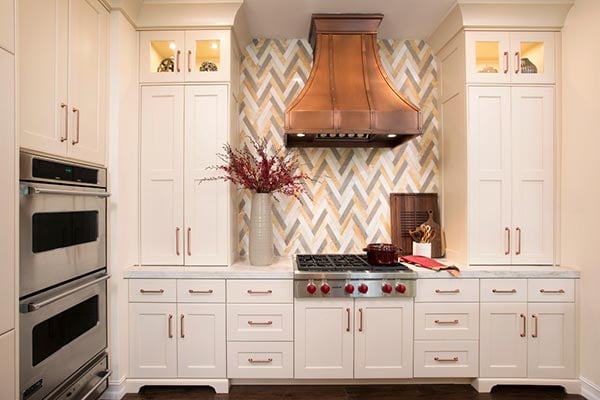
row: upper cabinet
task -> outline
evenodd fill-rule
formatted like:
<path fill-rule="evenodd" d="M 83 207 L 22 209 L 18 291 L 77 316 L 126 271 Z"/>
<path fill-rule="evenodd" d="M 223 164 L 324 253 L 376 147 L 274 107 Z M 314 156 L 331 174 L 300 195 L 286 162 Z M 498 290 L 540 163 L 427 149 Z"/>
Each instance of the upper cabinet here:
<path fill-rule="evenodd" d="M 14 54 L 14 37 L 15 39 L 14 31 L 15 27 L 14 20 L 15 0 L 0 0 L 0 47 Z"/>
<path fill-rule="evenodd" d="M 140 33 L 140 83 L 181 82 L 226 82 L 231 80 L 231 30 L 197 30 L 195 31 L 144 31 Z"/>
<path fill-rule="evenodd" d="M 97 0 L 50 0 L 41 2 L 34 0 L 21 0 L 19 4 L 19 88 L 20 92 L 19 117 L 20 143 L 22 148 L 91 163 L 104 165 L 106 160 L 108 33 L 108 12 Z"/>
<path fill-rule="evenodd" d="M 509 32 L 487 31 L 467 31 L 466 36 L 467 83 L 507 83 L 548 84 L 555 83 L 555 32 Z"/>

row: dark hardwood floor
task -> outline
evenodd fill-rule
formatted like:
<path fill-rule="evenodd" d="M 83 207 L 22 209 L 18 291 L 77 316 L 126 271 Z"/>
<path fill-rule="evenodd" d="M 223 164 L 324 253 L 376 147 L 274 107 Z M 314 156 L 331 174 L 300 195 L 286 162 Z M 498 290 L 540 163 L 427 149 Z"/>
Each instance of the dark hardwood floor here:
<path fill-rule="evenodd" d="M 415 400 L 437 399 L 444 400 L 476 400 L 483 399 L 506 400 L 581 400 L 585 398 L 578 395 L 567 395 L 561 387 L 502 386 L 494 388 L 492 393 L 482 394 L 477 393 L 470 385 L 427 385 L 416 384 L 412 385 L 360 385 L 338 386 L 310 386 L 306 385 L 282 386 L 232 386 L 229 394 L 215 394 L 212 388 L 204 387 L 143 387 L 138 394 L 127 394 L 122 400 L 314 400 Z"/>

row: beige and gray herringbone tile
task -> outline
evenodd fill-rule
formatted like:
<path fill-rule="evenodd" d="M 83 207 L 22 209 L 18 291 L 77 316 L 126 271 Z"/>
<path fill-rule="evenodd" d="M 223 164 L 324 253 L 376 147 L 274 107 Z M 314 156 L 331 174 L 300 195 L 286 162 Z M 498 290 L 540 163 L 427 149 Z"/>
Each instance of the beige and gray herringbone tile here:
<path fill-rule="evenodd" d="M 279 196 L 273 207 L 274 243 L 276 255 L 284 255 L 306 252 L 359 252 L 367 242 L 390 242 L 389 192 L 437 192 L 439 187 L 439 112 L 436 65 L 431 50 L 424 41 L 379 40 L 379 51 L 384 68 L 400 92 L 423 110 L 424 134 L 394 149 L 299 149 L 301 163 L 306 171 L 318 181 L 307 183 L 308 196 L 302 196 L 302 203 L 295 199 Z M 245 49 L 241 72 L 240 121 L 242 135 L 267 138 L 269 142 L 279 146 L 283 145 L 285 108 L 299 92 L 308 78 L 312 61 L 312 49 L 306 40 L 256 39 Z M 248 232 L 251 194 L 246 191 L 239 191 L 239 247 L 241 256 L 247 252 Z"/>

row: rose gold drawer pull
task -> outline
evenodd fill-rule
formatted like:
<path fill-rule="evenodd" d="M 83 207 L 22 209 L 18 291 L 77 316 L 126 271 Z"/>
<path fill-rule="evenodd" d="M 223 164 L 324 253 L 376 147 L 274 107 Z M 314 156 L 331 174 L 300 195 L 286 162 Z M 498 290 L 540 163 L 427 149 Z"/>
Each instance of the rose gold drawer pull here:
<path fill-rule="evenodd" d="M 533 314 L 532 317 L 532 318 L 534 322 L 534 331 L 532 334 L 532 338 L 537 338 L 538 336 L 538 319 L 537 315 Z"/>
<path fill-rule="evenodd" d="M 549 294 L 564 294 L 565 292 L 565 290 L 563 289 L 554 290 L 550 290 L 540 289 L 540 293 Z"/>
<path fill-rule="evenodd" d="M 520 255 L 521 253 L 521 229 L 518 227 L 517 226 L 516 231 L 518 236 L 517 243 L 517 249 L 515 253 L 516 255 Z"/>
<path fill-rule="evenodd" d="M 500 293 L 498 294 L 507 293 L 517 293 L 517 290 L 515 289 L 506 290 L 492 289 L 492 292 L 495 293 Z"/>
<path fill-rule="evenodd" d="M 62 142 L 68 140 L 68 120 L 69 116 L 68 111 L 68 105 L 64 103 L 61 103 L 60 105 L 62 109 L 65 109 L 65 135 L 63 138 L 61 135 L 60 140 Z"/>
<path fill-rule="evenodd" d="M 173 315 L 169 314 L 168 317 L 168 338 L 173 338 L 172 327 L 172 323 Z"/>
<path fill-rule="evenodd" d="M 446 290 L 437 289 L 436 288 L 435 293 L 442 294 L 455 294 L 460 293 L 460 289 Z"/>
<path fill-rule="evenodd" d="M 176 255 L 179 256 L 180 254 L 180 253 L 179 246 L 180 248 L 179 241 L 179 236 L 180 228 L 178 227 L 176 227 Z"/>
<path fill-rule="evenodd" d="M 448 321 L 442 320 L 435 320 L 434 322 L 437 324 L 458 324 L 459 322 L 459 320 L 455 319 L 453 320 L 446 320 Z"/>
<path fill-rule="evenodd" d="M 510 235 L 510 229 L 509 227 L 505 227 L 505 232 L 507 236 L 507 247 L 504 253 L 506 255 L 510 254 L 510 246 L 511 242 Z"/>
<path fill-rule="evenodd" d="M 527 323 L 525 314 L 520 314 L 520 316 L 522 319 L 523 325 L 523 329 L 521 335 L 520 333 L 520 337 L 526 337 L 526 329 Z"/>
<path fill-rule="evenodd" d="M 251 325 L 272 325 L 273 323 L 273 321 L 266 321 L 262 322 L 248 321 L 248 324 Z"/>
<path fill-rule="evenodd" d="M 248 362 L 253 364 L 264 363 L 270 363 L 274 360 L 272 358 L 264 359 L 265 360 L 258 359 L 248 358 Z"/>
<path fill-rule="evenodd" d="M 211 294 L 215 292 L 211 289 L 205 290 L 196 290 L 190 289 L 187 291 L 191 294 Z"/>
<path fill-rule="evenodd" d="M 140 293 L 145 294 L 161 294 L 165 292 L 165 290 L 163 289 L 154 290 L 150 290 L 140 289 Z"/>
<path fill-rule="evenodd" d="M 250 289 L 246 291 L 248 292 L 246 293 L 251 294 L 271 294 L 274 292 L 271 290 L 259 291 Z"/>
<path fill-rule="evenodd" d="M 503 71 L 505 75 L 509 70 L 509 54 L 508 52 L 504 52 L 504 69 Z"/>
<path fill-rule="evenodd" d="M 363 309 L 361 308 L 359 308 L 359 327 L 358 329 L 360 333 L 361 332 L 363 331 Z"/>
<path fill-rule="evenodd" d="M 434 357 L 435 362 L 436 361 L 443 362 L 456 362 L 460 359 L 457 357 L 450 358 L 446 359 L 437 357 Z"/>
<path fill-rule="evenodd" d="M 347 324 L 346 331 L 349 332 L 350 332 L 350 317 L 351 319 L 350 312 L 350 308 L 346 308 L 347 318 Z"/>
<path fill-rule="evenodd" d="M 181 338 L 185 338 L 184 329 L 184 316 L 182 313 L 180 316 L 180 336 Z"/>

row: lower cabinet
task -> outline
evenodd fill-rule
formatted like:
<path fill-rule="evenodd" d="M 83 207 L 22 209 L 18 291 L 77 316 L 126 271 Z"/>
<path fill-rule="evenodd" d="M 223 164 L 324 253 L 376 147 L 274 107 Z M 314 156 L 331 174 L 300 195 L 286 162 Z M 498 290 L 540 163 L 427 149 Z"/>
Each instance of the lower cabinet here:
<path fill-rule="evenodd" d="M 413 299 L 333 299 L 325 301 L 317 299 L 295 299 L 295 378 L 412 378 L 413 348 Z"/>
<path fill-rule="evenodd" d="M 576 356 L 574 286 L 573 280 L 555 279 L 551 280 L 531 279 L 527 281 L 528 298 L 534 302 L 519 301 L 511 303 L 511 299 L 522 300 L 516 285 L 499 289 L 493 286 L 502 284 L 501 280 L 490 280 L 493 285 L 487 285 L 490 290 L 487 294 L 486 303 L 481 303 L 481 341 L 480 378 L 545 378 L 564 379 L 575 378 Z M 482 291 L 485 286 L 482 279 Z"/>
<path fill-rule="evenodd" d="M 173 292 L 163 288 L 171 287 L 174 280 L 164 280 L 164 286 L 160 281 L 138 280 L 142 282 L 130 282 L 130 374 L 132 378 L 226 378 L 225 303 L 211 303 L 210 296 L 220 297 L 224 292 L 224 283 L 216 280 L 214 288 L 199 290 L 192 288 L 180 288 L 193 281 L 185 280 L 177 281 L 178 303 L 160 303 L 161 295 L 169 296 Z M 183 294 L 190 296 L 199 293 L 207 297 L 196 300 L 206 303 L 191 303 L 189 298 L 182 298 Z M 139 298 L 144 295 L 153 297 Z M 131 302 L 145 300 L 149 302 Z"/>
<path fill-rule="evenodd" d="M 16 383 L 15 368 L 15 331 L 12 330 L 0 336 L 0 354 L 2 354 L 2 362 L 0 365 L 0 399 L 16 399 L 16 388 L 15 381 Z"/>

